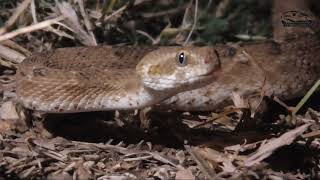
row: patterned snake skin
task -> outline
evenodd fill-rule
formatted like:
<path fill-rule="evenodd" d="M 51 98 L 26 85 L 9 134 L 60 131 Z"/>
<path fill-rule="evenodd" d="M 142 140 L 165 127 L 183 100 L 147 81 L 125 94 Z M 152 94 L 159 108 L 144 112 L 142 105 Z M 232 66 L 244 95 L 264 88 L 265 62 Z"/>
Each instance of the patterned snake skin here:
<path fill-rule="evenodd" d="M 291 27 L 284 27 L 281 23 L 283 12 L 291 12 L 292 9 L 312 15 L 304 0 L 274 0 L 273 16 L 274 38 L 278 43 L 270 41 L 255 43 L 246 43 L 235 46 L 220 45 L 211 47 L 113 47 L 109 46 L 99 47 L 89 47 L 65 48 L 32 56 L 19 65 L 16 76 L 18 100 L 27 108 L 47 112 L 79 112 L 83 111 L 132 109 L 143 108 L 147 106 L 154 105 L 161 109 L 171 109 L 187 111 L 202 111 L 213 110 L 231 104 L 233 92 L 246 98 L 250 98 L 262 92 L 268 96 L 274 95 L 283 99 L 288 99 L 303 95 L 320 77 L 320 41 L 315 32 L 320 29 L 318 26 L 314 32 L 311 28 Z M 310 16 L 314 22 L 318 21 L 314 16 Z M 182 53 L 183 59 L 179 58 Z"/>
<path fill-rule="evenodd" d="M 73 112 L 131 109 L 143 108 L 157 103 L 178 93 L 203 86 L 208 84 L 214 80 L 219 69 L 219 61 L 212 47 L 169 47 L 153 48 L 131 47 L 114 47 L 106 46 L 104 47 L 94 48 L 90 47 L 58 49 L 54 51 L 35 55 L 23 61 L 19 66 L 16 74 L 18 99 L 25 107 L 39 111 L 55 113 L 62 112 Z"/>

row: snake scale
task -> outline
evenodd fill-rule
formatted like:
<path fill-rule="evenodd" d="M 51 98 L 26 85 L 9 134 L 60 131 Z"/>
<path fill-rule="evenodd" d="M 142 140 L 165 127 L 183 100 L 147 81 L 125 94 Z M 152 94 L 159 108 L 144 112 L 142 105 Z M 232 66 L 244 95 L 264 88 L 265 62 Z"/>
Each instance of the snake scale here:
<path fill-rule="evenodd" d="M 234 92 L 243 97 L 248 98 L 263 92 L 267 96 L 274 95 L 283 99 L 288 99 L 303 95 L 320 77 L 320 40 L 316 34 L 307 33 L 307 35 L 295 37 L 280 43 L 268 41 L 253 43 L 244 43 L 236 46 L 224 45 L 201 47 L 143 47 L 123 46 L 119 47 L 113 46 L 91 47 L 63 48 L 48 52 L 36 54 L 24 60 L 18 67 L 16 75 L 18 101 L 30 109 L 52 113 L 59 113 L 130 109 L 138 109 L 153 105 L 163 109 L 171 109 L 187 111 L 202 111 L 215 110 L 231 103 L 231 97 Z M 283 33 L 288 36 L 287 30 L 295 32 L 306 31 L 302 28 L 288 28 L 280 27 L 279 23 L 280 12 L 286 9 L 301 8 L 302 1 L 279 1 L 275 4 L 274 37 Z"/>

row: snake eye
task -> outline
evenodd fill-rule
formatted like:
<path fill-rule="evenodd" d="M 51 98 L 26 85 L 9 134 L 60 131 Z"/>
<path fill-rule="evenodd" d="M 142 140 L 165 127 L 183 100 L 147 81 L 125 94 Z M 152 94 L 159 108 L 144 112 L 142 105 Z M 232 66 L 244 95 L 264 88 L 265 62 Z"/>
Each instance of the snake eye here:
<path fill-rule="evenodd" d="M 177 63 L 181 66 L 185 66 L 187 63 L 187 53 L 184 51 L 180 51 L 177 55 Z"/>

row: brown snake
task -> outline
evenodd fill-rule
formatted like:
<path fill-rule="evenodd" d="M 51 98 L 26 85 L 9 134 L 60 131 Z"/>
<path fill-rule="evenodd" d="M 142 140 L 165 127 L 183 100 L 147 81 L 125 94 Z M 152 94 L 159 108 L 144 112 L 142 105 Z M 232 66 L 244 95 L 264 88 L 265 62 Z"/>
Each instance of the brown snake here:
<path fill-rule="evenodd" d="M 113 47 L 109 46 L 97 47 L 64 48 L 35 55 L 27 59 L 19 65 L 17 73 L 17 91 L 18 99 L 26 108 L 47 112 L 74 112 L 104 110 L 135 109 L 157 104 L 162 108 L 170 108 L 178 110 L 196 111 L 213 110 L 224 105 L 230 104 L 232 93 L 236 92 L 242 97 L 250 97 L 261 92 L 268 96 L 274 95 L 283 99 L 288 99 L 303 95 L 320 76 L 320 39 L 315 35 L 308 35 L 297 37 L 279 44 L 272 42 L 248 43 L 235 47 L 224 45 L 209 47 L 120 47 Z M 219 75 L 210 72 L 217 72 L 218 65 L 222 66 Z M 179 60 L 181 53 L 187 58 L 182 61 Z M 282 30 L 274 35 L 285 32 L 280 28 L 276 28 L 275 31 Z"/>
<path fill-rule="evenodd" d="M 209 47 L 166 47 L 158 48 L 124 47 L 116 47 L 107 46 L 96 48 L 74 48 L 58 49 L 52 52 L 44 53 L 28 58 L 21 63 L 16 74 L 18 99 L 25 107 L 36 110 L 46 112 L 71 112 L 136 109 L 141 108 L 155 104 L 178 93 L 203 86 L 213 81 L 220 64 L 213 48 Z"/>

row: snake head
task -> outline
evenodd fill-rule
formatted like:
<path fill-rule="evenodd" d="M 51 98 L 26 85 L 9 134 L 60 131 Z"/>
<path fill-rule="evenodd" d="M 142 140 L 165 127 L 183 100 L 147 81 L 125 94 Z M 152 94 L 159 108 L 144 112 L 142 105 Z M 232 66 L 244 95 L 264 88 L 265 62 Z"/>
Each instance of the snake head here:
<path fill-rule="evenodd" d="M 191 90 L 208 84 L 214 80 L 216 76 L 216 72 L 220 69 L 220 65 L 219 58 L 213 47 L 162 47 L 145 55 L 136 67 L 137 73 L 144 86 L 157 91 L 175 92 Z"/>

